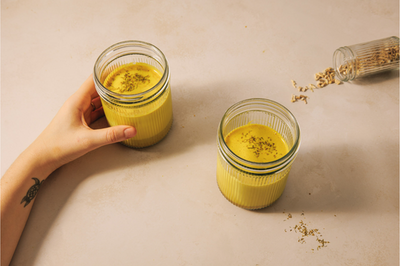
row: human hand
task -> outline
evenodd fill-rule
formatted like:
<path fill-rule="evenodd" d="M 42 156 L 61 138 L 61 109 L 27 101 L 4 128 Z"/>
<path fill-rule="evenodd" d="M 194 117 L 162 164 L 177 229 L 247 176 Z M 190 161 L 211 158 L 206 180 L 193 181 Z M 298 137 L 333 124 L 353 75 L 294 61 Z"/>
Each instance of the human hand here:
<path fill-rule="evenodd" d="M 99 147 L 128 139 L 136 135 L 136 128 L 129 126 L 117 126 L 94 130 L 89 127 L 91 123 L 105 115 L 102 107 L 100 98 L 96 91 L 92 76 L 92 74 L 82 85 L 64 104 L 51 122 L 28 149 L 35 156 L 42 158 L 42 164 L 50 173 L 62 165 L 67 163 Z"/>
<path fill-rule="evenodd" d="M 1 179 L 1 242 L 1 265 L 9 265 L 14 252 L 27 220 L 40 184 L 56 169 L 88 152 L 104 145 L 122 141 L 135 136 L 137 130 L 130 126 L 117 126 L 94 130 L 89 127 L 91 123 L 104 115 L 99 96 L 96 92 L 92 76 L 90 76 L 82 85 L 64 104 L 51 122 L 39 136 L 12 164 Z M 32 186 L 32 179 L 36 183 Z"/>

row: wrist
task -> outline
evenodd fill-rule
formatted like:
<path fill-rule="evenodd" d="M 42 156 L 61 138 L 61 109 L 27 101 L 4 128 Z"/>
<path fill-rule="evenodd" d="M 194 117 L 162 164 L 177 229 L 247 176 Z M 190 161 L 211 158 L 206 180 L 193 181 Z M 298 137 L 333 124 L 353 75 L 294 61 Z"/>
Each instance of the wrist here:
<path fill-rule="evenodd" d="M 31 171 L 33 175 L 40 177 L 42 179 L 46 179 L 52 172 L 58 168 L 56 163 L 57 161 L 51 153 L 51 151 L 44 145 L 39 145 L 36 141 L 30 145 L 20 156 L 17 160 L 19 164 L 21 164 Z"/>

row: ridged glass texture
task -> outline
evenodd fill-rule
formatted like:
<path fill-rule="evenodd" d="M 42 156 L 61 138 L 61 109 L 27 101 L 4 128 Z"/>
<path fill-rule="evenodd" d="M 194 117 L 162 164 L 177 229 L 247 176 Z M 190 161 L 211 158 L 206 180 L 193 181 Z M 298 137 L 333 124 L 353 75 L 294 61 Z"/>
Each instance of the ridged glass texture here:
<path fill-rule="evenodd" d="M 395 36 L 391 37 L 354 45 L 341 47 L 336 50 L 333 55 L 333 67 L 335 70 L 335 76 L 342 81 L 350 81 L 360 77 L 366 76 L 386 71 L 399 69 L 399 38 Z"/>
<path fill-rule="evenodd" d="M 238 103 L 229 108 L 222 119 L 218 129 L 217 140 L 218 147 L 217 168 L 217 183 L 222 194 L 232 203 L 240 207 L 247 209 L 258 209 L 266 207 L 270 205 L 278 199 L 283 193 L 291 167 L 300 146 L 300 130 L 297 121 L 290 111 L 280 104 L 270 100 L 264 99 L 249 99 Z M 275 130 L 283 136 L 289 148 L 289 152 L 283 157 L 275 161 L 264 163 L 256 163 L 245 160 L 233 153 L 225 143 L 225 138 L 232 130 L 250 123 L 265 125 Z"/>
<path fill-rule="evenodd" d="M 110 126 L 121 125 L 130 125 L 135 127 L 137 131 L 136 136 L 121 143 L 127 146 L 134 148 L 141 148 L 153 145 L 160 141 L 166 136 L 170 129 L 172 124 L 172 106 L 171 89 L 169 83 L 170 74 L 168 64 L 166 58 L 160 50 L 154 46 L 148 43 L 136 41 L 125 41 L 114 45 L 108 48 L 100 55 L 95 64 L 94 71 L 94 79 L 97 91 L 101 98 L 102 103 L 106 118 Z M 156 68 L 163 74 L 160 81 L 152 88 L 144 92 L 136 94 L 119 94 L 109 90 L 104 87 L 103 83 L 107 76 L 115 69 L 129 63 L 146 63 Z"/>

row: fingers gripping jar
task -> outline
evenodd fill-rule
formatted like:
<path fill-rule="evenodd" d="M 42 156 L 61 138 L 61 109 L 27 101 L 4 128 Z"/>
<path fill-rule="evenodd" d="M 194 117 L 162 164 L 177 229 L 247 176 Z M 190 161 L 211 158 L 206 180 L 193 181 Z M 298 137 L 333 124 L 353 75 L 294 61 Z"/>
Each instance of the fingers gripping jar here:
<path fill-rule="evenodd" d="M 235 104 L 227 110 L 220 123 L 217 134 L 217 145 L 218 149 L 217 164 L 217 183 L 222 194 L 233 204 L 246 209 L 259 209 L 269 206 L 279 198 L 283 193 L 292 164 L 296 157 L 300 146 L 300 128 L 295 118 L 288 109 L 276 102 L 265 99 L 248 99 Z M 285 147 L 285 152 L 276 157 L 280 148 L 278 142 L 271 140 L 275 135 L 280 138 Z M 244 153 L 254 155 L 253 159 L 245 158 Z M 273 159 L 259 160 L 263 155 Z"/>
<path fill-rule="evenodd" d="M 136 136 L 122 142 L 126 146 L 134 148 L 141 148 L 153 145 L 163 139 L 170 130 L 172 123 L 172 102 L 170 84 L 169 86 L 170 75 L 168 63 L 163 53 L 158 48 L 151 44 L 138 41 L 124 41 L 113 45 L 105 50 L 98 58 L 94 67 L 94 80 L 96 89 L 101 99 L 106 118 L 110 126 L 121 125 L 127 125 L 134 126 L 137 132 Z"/>
<path fill-rule="evenodd" d="M 333 67 L 336 73 L 336 77 L 342 81 L 351 81 L 357 78 L 391 70 L 399 70 L 399 38 L 395 36 L 391 37 L 354 45 L 341 47 L 336 50 L 333 55 Z"/>

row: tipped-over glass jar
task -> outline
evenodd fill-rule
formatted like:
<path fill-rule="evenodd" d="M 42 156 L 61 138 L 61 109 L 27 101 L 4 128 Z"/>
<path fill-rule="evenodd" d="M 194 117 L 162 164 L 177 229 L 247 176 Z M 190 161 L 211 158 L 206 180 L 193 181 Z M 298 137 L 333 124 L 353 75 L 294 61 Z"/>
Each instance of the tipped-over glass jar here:
<path fill-rule="evenodd" d="M 94 80 L 96 89 L 101 99 L 106 118 L 110 126 L 119 125 L 130 125 L 135 127 L 137 131 L 136 136 L 122 142 L 122 144 L 134 148 L 140 148 L 152 145 L 163 139 L 170 130 L 172 123 L 172 108 L 171 91 L 169 83 L 170 75 L 168 63 L 163 53 L 158 48 L 151 44 L 138 41 L 124 41 L 113 45 L 105 50 L 98 58 L 94 66 Z"/>
<path fill-rule="evenodd" d="M 354 45 L 341 47 L 336 50 L 333 55 L 333 67 L 335 71 L 335 76 L 342 81 L 350 81 L 360 77 L 391 70 L 399 70 L 399 38 L 395 36 L 391 37 Z"/>
<path fill-rule="evenodd" d="M 292 164 L 296 157 L 300 146 L 300 128 L 295 118 L 289 110 L 280 104 L 267 99 L 248 99 L 235 104 L 227 110 L 220 123 L 217 134 L 218 155 L 217 160 L 217 183 L 222 194 L 233 204 L 246 209 L 259 209 L 269 206 L 279 198 L 283 193 Z"/>

